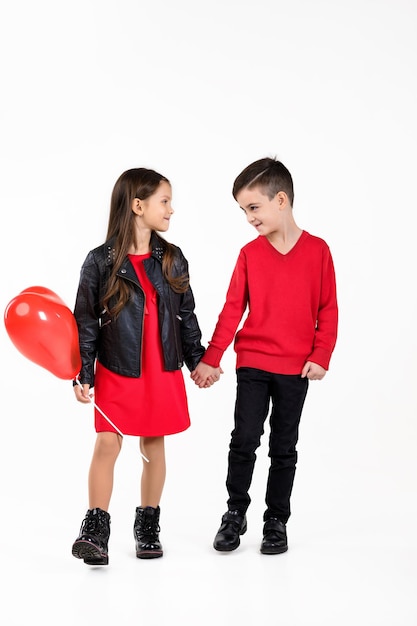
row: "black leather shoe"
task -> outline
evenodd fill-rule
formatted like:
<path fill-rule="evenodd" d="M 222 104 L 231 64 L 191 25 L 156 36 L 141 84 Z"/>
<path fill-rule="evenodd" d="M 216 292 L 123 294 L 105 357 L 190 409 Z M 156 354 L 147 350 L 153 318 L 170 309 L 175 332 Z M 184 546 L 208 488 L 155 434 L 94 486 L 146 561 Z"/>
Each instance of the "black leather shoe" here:
<path fill-rule="evenodd" d="M 227 511 L 223 516 L 221 525 L 215 537 L 213 544 L 214 548 L 219 551 L 233 551 L 240 545 L 240 535 L 243 535 L 247 529 L 247 523 L 246 516 L 241 514 L 241 512 L 237 510 Z"/>
<path fill-rule="evenodd" d="M 263 532 L 264 536 L 262 541 L 260 550 L 262 554 L 279 554 L 287 551 L 288 549 L 286 530 L 285 524 L 276 518 L 270 518 L 265 522 Z"/>

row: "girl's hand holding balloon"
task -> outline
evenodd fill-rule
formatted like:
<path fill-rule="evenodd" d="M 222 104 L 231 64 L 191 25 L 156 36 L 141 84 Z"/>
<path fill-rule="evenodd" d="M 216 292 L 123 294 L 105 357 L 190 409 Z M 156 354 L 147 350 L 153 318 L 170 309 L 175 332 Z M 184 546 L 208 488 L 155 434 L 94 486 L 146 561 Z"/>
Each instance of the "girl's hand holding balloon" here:
<path fill-rule="evenodd" d="M 74 386 L 74 392 L 77 400 L 82 403 L 90 403 L 92 400 L 94 394 L 92 392 L 90 395 L 90 385 L 88 384 L 81 385 L 79 382 L 78 384 Z"/>

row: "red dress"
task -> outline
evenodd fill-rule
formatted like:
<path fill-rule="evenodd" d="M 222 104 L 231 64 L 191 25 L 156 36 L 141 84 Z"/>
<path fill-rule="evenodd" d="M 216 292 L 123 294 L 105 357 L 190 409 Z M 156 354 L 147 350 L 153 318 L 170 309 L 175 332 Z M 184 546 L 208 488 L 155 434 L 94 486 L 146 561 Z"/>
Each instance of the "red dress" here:
<path fill-rule="evenodd" d="M 145 309 L 142 345 L 142 372 L 140 378 L 126 377 L 110 371 L 97 361 L 95 384 L 95 403 L 124 435 L 143 436 L 162 436 L 176 433 L 186 430 L 190 425 L 190 420 L 184 380 L 182 370 L 164 371 L 163 356 L 158 324 L 158 308 L 156 291 L 146 274 L 143 264 L 143 260 L 150 257 L 150 253 L 145 255 L 129 255 L 145 295 Z M 95 408 L 95 428 L 97 432 L 107 431 L 116 432 L 109 422 Z"/>

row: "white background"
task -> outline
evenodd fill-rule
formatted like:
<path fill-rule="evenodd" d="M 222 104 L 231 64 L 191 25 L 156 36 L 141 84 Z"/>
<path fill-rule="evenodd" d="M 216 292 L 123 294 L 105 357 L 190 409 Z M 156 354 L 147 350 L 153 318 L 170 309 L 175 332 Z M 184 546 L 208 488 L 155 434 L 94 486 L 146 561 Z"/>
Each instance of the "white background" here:
<path fill-rule="evenodd" d="M 198 390 L 186 376 L 192 424 L 187 432 L 167 439 L 168 476 L 161 506 L 164 558 L 149 562 L 135 559 L 132 526 L 139 495 L 140 459 L 135 438 L 126 438 L 116 469 L 109 568 L 94 569 L 73 558 L 70 550 L 87 507 L 87 473 L 95 438 L 91 409 L 75 402 L 71 385 L 23 357 L 13 346 L 3 325 L 0 334 L 2 407 L 0 565 L 3 578 L 1 621 L 8 626 L 43 624 L 238 624 L 413 626 L 417 623 L 416 454 L 416 250 L 414 229 L 416 205 L 417 5 L 414 0 L 286 0 L 137 1 L 77 0 L 62 2 L 24 0 L 2 6 L 0 18 L 1 86 L 0 190 L 2 255 L 0 302 L 3 312 L 11 298 L 33 284 L 53 289 L 72 309 L 81 265 L 88 251 L 105 239 L 111 188 L 124 169 L 141 166 L 157 169 L 172 181 L 175 213 L 168 236 L 188 257 L 204 344 L 210 339 L 240 247 L 256 236 L 231 196 L 232 181 L 248 163 L 265 156 L 278 156 L 292 172 L 295 185 L 294 217 L 299 226 L 325 239 L 332 250 L 337 274 L 340 315 L 339 338 L 328 375 L 321 383 L 311 383 L 300 430 L 299 461 L 288 528 L 290 550 L 284 555 L 269 558 L 259 554 L 267 466 L 267 431 L 259 451 L 248 515 L 249 528 L 238 551 L 224 556 L 212 550 L 212 541 L 226 506 L 225 475 L 235 389 L 233 348 L 224 355 L 222 381 L 210 390 Z"/>

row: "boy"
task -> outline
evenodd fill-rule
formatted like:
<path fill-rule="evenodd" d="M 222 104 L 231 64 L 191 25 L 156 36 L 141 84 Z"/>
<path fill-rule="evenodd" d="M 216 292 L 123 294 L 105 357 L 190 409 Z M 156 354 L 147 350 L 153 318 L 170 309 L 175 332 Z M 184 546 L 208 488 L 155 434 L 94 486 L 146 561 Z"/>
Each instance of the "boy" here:
<path fill-rule="evenodd" d="M 234 182 L 233 195 L 259 236 L 241 249 L 231 280 L 225 302 L 207 350 L 191 377 L 199 387 L 210 386 L 218 377 L 214 368 L 219 368 L 222 355 L 233 340 L 236 353 L 237 391 L 234 421 L 229 450 L 226 485 L 229 496 L 228 507 L 214 540 L 214 549 L 221 551 L 235 550 L 247 528 L 246 513 L 250 502 L 249 491 L 258 447 L 271 401 L 269 452 L 270 464 L 266 490 L 263 535 L 260 549 L 262 554 L 280 554 L 288 549 L 286 527 L 290 514 L 290 500 L 297 459 L 298 427 L 309 381 L 322 379 L 326 373 L 336 341 L 338 316 L 334 268 L 330 250 L 324 241 L 300 229 L 295 222 L 292 210 L 294 193 L 291 174 L 281 162 L 271 158 L 265 158 L 254 162 L 244 169 Z M 241 330 L 236 331 L 247 306 L 248 314 Z"/>

